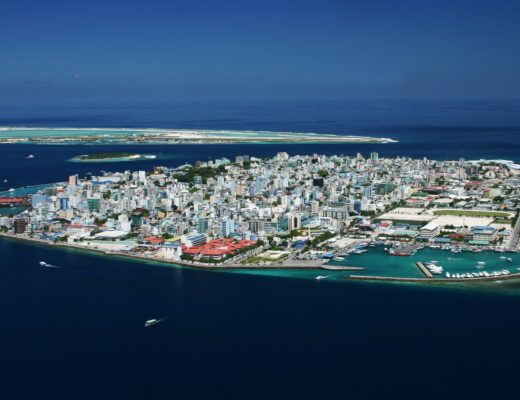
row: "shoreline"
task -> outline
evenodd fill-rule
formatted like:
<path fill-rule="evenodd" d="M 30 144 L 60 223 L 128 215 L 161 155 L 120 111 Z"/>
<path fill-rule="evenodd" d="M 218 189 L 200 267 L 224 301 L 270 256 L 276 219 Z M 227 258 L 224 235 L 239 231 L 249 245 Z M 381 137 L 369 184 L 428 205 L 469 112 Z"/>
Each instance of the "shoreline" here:
<path fill-rule="evenodd" d="M 47 241 L 42 239 L 25 237 L 6 233 L 0 233 L 0 239 L 4 238 L 31 244 L 39 244 L 50 247 L 65 248 L 90 252 L 106 256 L 117 256 L 132 260 L 141 261 L 149 261 L 160 264 L 181 268 L 185 268 L 211 271 L 244 270 L 313 270 L 317 272 L 323 270 L 320 266 L 316 266 L 272 264 L 263 266 L 234 264 L 226 265 L 213 265 L 202 263 L 193 263 L 182 261 L 174 261 L 157 257 L 150 257 L 118 251 L 103 250 L 66 243 L 56 243 Z M 464 283 L 493 282 L 520 279 L 520 272 L 508 275 L 484 277 L 462 278 L 445 279 L 435 278 L 393 277 L 389 276 L 349 275 L 345 277 L 346 281 L 397 282 L 442 285 L 453 283 L 457 284 Z M 359 270 L 359 267 L 345 267 L 345 271 L 352 271 Z"/>
<path fill-rule="evenodd" d="M 36 238 L 32 238 L 5 233 L 0 233 L 0 238 L 4 238 L 11 239 L 33 244 L 36 243 L 51 247 L 68 248 L 79 250 L 90 251 L 108 256 L 119 256 L 131 259 L 145 260 L 172 265 L 180 267 L 185 267 L 202 270 L 266 270 L 275 269 L 279 270 L 283 269 L 294 270 L 320 270 L 320 266 L 290 265 L 285 265 L 281 264 L 273 265 L 262 265 L 264 266 L 234 264 L 224 265 L 179 261 L 174 261 L 157 257 L 149 257 L 142 255 L 134 254 L 118 251 L 102 250 L 90 247 L 75 245 L 68 243 L 56 243 Z M 358 270 L 354 266 L 352 270 Z"/>

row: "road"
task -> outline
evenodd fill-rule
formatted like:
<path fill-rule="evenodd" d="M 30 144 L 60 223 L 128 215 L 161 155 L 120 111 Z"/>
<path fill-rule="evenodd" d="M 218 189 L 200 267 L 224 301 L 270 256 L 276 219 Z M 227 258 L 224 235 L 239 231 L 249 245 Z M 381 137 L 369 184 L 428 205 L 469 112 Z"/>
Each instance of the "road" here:
<path fill-rule="evenodd" d="M 516 247 L 518 242 L 518 237 L 520 233 L 520 218 L 518 218 L 512 233 L 511 236 L 510 241 L 508 245 L 508 250 L 513 251 L 511 250 L 515 250 Z"/>

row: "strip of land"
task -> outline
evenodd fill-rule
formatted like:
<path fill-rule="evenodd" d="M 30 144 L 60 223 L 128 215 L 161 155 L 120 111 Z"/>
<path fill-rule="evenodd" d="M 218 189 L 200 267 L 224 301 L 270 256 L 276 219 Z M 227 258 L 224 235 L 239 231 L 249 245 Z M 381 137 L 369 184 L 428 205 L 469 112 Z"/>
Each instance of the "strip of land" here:
<path fill-rule="evenodd" d="M 394 143 L 395 139 L 365 136 L 288 132 L 252 131 L 212 130 L 155 129 L 76 128 L 34 128 L 0 127 L 0 143 L 64 144 L 206 144 L 229 143 Z"/>

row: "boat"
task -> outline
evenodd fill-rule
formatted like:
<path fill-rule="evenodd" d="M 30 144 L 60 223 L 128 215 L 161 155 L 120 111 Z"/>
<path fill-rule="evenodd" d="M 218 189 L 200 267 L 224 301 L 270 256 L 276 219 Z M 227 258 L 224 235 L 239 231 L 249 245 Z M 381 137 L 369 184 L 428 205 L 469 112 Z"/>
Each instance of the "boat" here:
<path fill-rule="evenodd" d="M 155 159 L 158 157 L 155 155 L 144 155 L 143 157 L 147 159 Z"/>
<path fill-rule="evenodd" d="M 501 261 L 502 260 L 506 260 L 506 257 L 504 256 L 500 256 Z"/>
<path fill-rule="evenodd" d="M 409 256 L 413 255 L 413 253 L 404 251 L 396 250 L 390 250 L 389 254 L 393 256 Z"/>
<path fill-rule="evenodd" d="M 322 265 L 318 268 L 325 270 L 334 271 L 338 271 L 357 270 L 364 270 L 364 268 L 362 267 L 348 266 L 328 265 Z"/>
<path fill-rule="evenodd" d="M 480 261 L 478 263 L 477 261 L 477 266 L 475 267 L 480 268 L 484 268 L 486 266 L 486 262 Z"/>
<path fill-rule="evenodd" d="M 5 179 L 4 178 L 3 183 L 8 183 L 8 181 L 9 180 Z"/>
<path fill-rule="evenodd" d="M 151 320 L 147 320 L 144 325 L 145 328 L 153 326 L 159 323 L 160 321 L 161 320 L 153 319 L 149 319 Z"/>
<path fill-rule="evenodd" d="M 337 256 L 332 259 L 334 261 L 344 261 L 345 259 L 345 257 L 341 256 Z"/>
<path fill-rule="evenodd" d="M 34 155 L 30 154 L 26 157 L 26 159 L 30 159 L 34 158 Z"/>
<path fill-rule="evenodd" d="M 356 250 L 352 252 L 352 254 L 359 255 L 363 254 L 369 251 L 367 250 Z"/>
<path fill-rule="evenodd" d="M 445 275 L 446 277 L 447 278 L 451 278 L 451 274 L 448 272 L 447 271 Z"/>
<path fill-rule="evenodd" d="M 317 280 L 321 280 L 326 278 L 326 276 L 319 275 L 318 277 L 317 275 L 315 279 Z"/>
<path fill-rule="evenodd" d="M 513 259 L 512 261 L 512 258 L 507 258 L 506 261 L 510 263 L 512 263 Z"/>
<path fill-rule="evenodd" d="M 438 265 L 437 261 L 432 261 L 428 263 L 427 262 L 426 267 L 427 269 L 434 274 L 442 274 L 444 271 L 443 267 L 439 265 Z"/>
<path fill-rule="evenodd" d="M 43 261 L 39 261 L 39 265 L 45 267 L 49 266 L 49 264 L 47 262 Z"/>

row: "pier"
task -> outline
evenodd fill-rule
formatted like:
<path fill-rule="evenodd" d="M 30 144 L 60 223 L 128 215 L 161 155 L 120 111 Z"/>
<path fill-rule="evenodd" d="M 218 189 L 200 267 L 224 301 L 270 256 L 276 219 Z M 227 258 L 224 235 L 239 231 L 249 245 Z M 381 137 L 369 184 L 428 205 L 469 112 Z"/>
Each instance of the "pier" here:
<path fill-rule="evenodd" d="M 426 268 L 422 262 L 417 262 L 416 264 L 417 266 L 421 271 L 427 278 L 434 278 L 434 275 Z"/>

